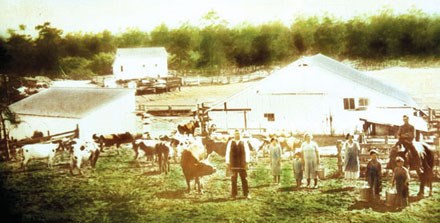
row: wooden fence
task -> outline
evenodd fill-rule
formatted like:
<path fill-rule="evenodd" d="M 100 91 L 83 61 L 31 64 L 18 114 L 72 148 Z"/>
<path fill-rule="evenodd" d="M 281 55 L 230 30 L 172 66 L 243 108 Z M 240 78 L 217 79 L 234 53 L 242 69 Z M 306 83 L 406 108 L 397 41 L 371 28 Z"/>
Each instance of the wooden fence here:
<path fill-rule="evenodd" d="M 50 135 L 50 131 L 47 136 L 46 136 L 35 138 L 28 138 L 17 141 L 9 141 L 9 147 L 13 147 L 22 146 L 28 144 L 33 144 L 37 143 L 44 142 L 59 140 L 65 138 L 78 138 L 79 136 L 79 126 L 77 125 L 75 129 L 70 131 Z"/>

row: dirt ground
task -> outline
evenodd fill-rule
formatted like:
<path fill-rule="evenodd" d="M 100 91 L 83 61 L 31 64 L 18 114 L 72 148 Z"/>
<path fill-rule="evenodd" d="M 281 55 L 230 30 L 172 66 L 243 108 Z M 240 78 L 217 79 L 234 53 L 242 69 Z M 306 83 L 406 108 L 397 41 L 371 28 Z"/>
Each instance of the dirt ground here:
<path fill-rule="evenodd" d="M 215 103 L 231 96 L 243 90 L 256 82 L 244 82 L 240 83 L 223 85 L 191 86 L 185 86 L 181 87 L 180 91 L 176 90 L 172 92 L 167 93 L 155 94 L 148 94 L 137 97 L 137 103 L 146 103 L 149 105 L 191 105 L 195 106 L 203 102 L 209 104 Z"/>

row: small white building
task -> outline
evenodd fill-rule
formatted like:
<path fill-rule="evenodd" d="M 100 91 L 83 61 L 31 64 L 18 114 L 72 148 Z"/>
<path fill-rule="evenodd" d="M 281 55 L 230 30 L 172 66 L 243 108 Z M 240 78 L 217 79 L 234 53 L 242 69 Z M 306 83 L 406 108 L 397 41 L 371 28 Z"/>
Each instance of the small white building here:
<path fill-rule="evenodd" d="M 31 137 L 35 130 L 41 131 L 46 136 L 48 131 L 51 135 L 74 130 L 78 124 L 79 128 L 79 137 L 85 139 L 90 139 L 94 133 L 102 134 L 132 132 L 138 132 L 135 111 L 135 93 L 133 89 L 82 88 L 50 88 L 15 103 L 9 106 L 10 110 L 16 114 L 20 123 L 16 125 L 6 124 L 9 131 L 9 136 L 19 140 L 27 137 Z"/>
<path fill-rule="evenodd" d="M 151 47 L 147 48 L 117 48 L 115 59 L 113 65 L 113 73 L 116 79 L 117 80 L 121 80 L 140 79 L 149 77 L 152 78 L 157 78 L 164 77 L 168 75 L 168 62 L 167 64 L 168 55 L 166 49 L 163 47 Z"/>
<path fill-rule="evenodd" d="M 319 54 L 314 56 L 302 58 L 279 70 L 252 86 L 210 108 L 209 116 L 218 128 L 226 128 L 265 129 L 269 131 L 285 130 L 297 133 L 310 132 L 316 134 L 342 134 L 350 132 L 363 130 L 363 122 L 359 119 L 367 117 L 371 119 L 371 114 L 379 114 L 383 111 L 391 112 L 400 119 L 404 113 L 410 116 L 410 120 L 416 120 L 411 117 L 418 106 L 409 95 L 393 85 L 381 81 L 358 71 L 350 67 L 323 55 Z"/>

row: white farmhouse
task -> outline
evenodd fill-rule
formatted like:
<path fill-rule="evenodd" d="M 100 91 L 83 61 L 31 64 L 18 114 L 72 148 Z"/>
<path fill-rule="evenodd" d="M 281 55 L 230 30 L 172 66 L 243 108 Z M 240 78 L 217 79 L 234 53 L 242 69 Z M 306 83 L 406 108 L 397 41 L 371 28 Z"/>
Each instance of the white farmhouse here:
<path fill-rule="evenodd" d="M 149 77 L 152 78 L 157 78 L 164 77 L 168 75 L 168 67 L 167 63 L 168 55 L 166 49 L 163 47 L 151 47 L 147 48 L 117 48 L 115 59 L 113 65 L 113 73 L 116 80 L 121 80 L 140 79 Z"/>
<path fill-rule="evenodd" d="M 137 128 L 135 110 L 135 92 L 131 89 L 84 88 L 50 88 L 15 103 L 9 106 L 10 110 L 16 113 L 20 122 L 18 125 L 8 125 L 9 135 L 17 139 L 22 139 L 27 137 L 31 137 L 35 130 L 41 131 L 46 137 L 48 130 L 50 135 L 74 130 L 78 124 L 79 128 L 79 137 L 85 139 L 90 139 L 94 133 L 102 134 L 132 132 L 137 132 Z"/>
<path fill-rule="evenodd" d="M 230 98 L 211 107 L 209 111 L 209 116 L 218 128 L 229 129 L 233 128 L 250 129 L 264 129 L 269 131 L 286 130 L 299 133 L 304 132 L 310 132 L 316 134 L 342 134 L 358 130 L 363 130 L 363 123 L 360 119 L 371 119 L 373 114 L 397 117 L 400 121 L 403 114 L 411 115 L 410 120 L 418 122 L 416 128 L 426 131 L 428 125 L 419 117 L 412 117 L 414 112 L 418 107 L 414 100 L 406 93 L 391 84 L 383 82 L 323 55 L 319 54 L 311 57 L 304 57 L 277 71 L 266 78 Z"/>

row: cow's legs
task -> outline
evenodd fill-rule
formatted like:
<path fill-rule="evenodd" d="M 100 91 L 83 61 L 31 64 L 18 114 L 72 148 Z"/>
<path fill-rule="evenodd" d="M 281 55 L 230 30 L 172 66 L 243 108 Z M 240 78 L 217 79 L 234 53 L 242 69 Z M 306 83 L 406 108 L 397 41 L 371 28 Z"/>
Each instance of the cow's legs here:
<path fill-rule="evenodd" d="M 190 179 L 186 178 L 187 188 L 187 193 L 191 192 L 190 191 Z"/>
<path fill-rule="evenodd" d="M 48 157 L 48 162 L 47 160 L 48 166 L 48 168 L 52 169 L 53 167 L 53 157 Z"/>
<path fill-rule="evenodd" d="M 198 177 L 195 178 L 195 183 L 198 193 L 201 193 L 201 189 L 200 178 Z"/>
<path fill-rule="evenodd" d="M 420 185 L 419 189 L 418 196 L 423 196 L 424 194 L 424 190 L 426 179 L 425 174 L 420 173 L 422 172 L 417 171 L 418 176 L 420 181 Z"/>
<path fill-rule="evenodd" d="M 22 169 L 26 170 L 27 168 L 27 164 L 29 160 L 29 158 L 25 158 L 22 163 Z"/>

